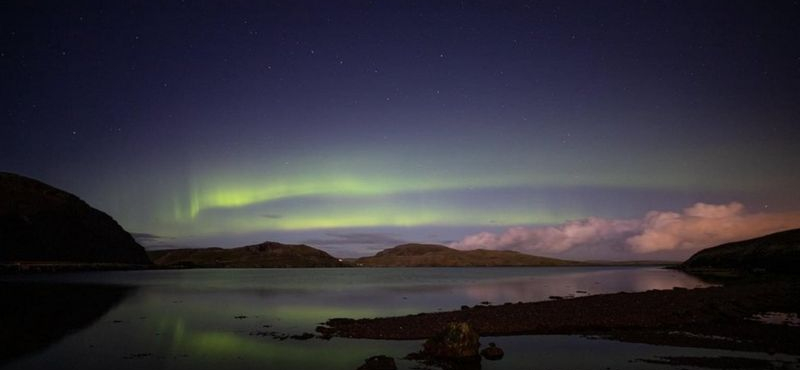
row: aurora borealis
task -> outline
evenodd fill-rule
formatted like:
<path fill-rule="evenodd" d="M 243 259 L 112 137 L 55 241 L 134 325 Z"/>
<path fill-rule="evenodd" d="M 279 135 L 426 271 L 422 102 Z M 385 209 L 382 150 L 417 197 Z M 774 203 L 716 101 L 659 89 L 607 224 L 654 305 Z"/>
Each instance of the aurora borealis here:
<path fill-rule="evenodd" d="M 394 2 L 184 2 L 148 3 L 104 2 L 36 3 L 13 1 L 0 6 L 0 53 L 2 122 L 0 129 L 0 169 L 37 178 L 73 193 L 106 212 L 149 247 L 234 247 L 268 240 L 311 243 L 337 256 L 360 256 L 406 241 L 519 250 L 575 258 L 678 258 L 727 237 L 800 226 L 800 29 L 796 1 L 649 2 Z M 732 225 L 748 232 L 723 234 Z"/>

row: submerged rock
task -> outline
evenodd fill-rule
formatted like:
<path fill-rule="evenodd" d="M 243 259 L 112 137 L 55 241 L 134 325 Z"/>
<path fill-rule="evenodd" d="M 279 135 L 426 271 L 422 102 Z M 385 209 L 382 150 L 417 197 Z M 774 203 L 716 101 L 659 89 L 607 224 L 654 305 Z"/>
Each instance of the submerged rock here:
<path fill-rule="evenodd" d="M 467 322 L 456 322 L 449 323 L 443 331 L 426 341 L 423 346 L 423 354 L 430 357 L 439 358 L 462 358 L 477 357 L 480 344 L 478 334 Z"/>
<path fill-rule="evenodd" d="M 394 359 L 390 357 L 383 355 L 378 355 L 366 359 L 364 364 L 356 370 L 396 370 L 397 368 Z"/>
<path fill-rule="evenodd" d="M 314 334 L 306 332 L 302 333 L 304 334 L 297 335 L 293 335 L 290 337 L 291 339 L 300 340 L 306 340 L 310 339 L 314 337 Z"/>
<path fill-rule="evenodd" d="M 504 356 L 504 352 L 501 348 L 497 347 L 495 343 L 489 343 L 489 347 L 486 348 L 480 351 L 481 356 L 482 356 L 488 360 L 500 360 Z"/>

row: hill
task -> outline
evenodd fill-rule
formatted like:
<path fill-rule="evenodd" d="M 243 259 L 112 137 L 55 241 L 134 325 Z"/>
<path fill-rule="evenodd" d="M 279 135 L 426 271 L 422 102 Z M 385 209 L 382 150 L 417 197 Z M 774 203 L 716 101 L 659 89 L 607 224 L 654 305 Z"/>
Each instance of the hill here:
<path fill-rule="evenodd" d="M 256 245 L 227 249 L 221 248 L 191 249 L 180 249 L 149 251 L 149 255 L 155 264 L 159 266 L 180 267 L 215 268 L 272 268 L 295 267 L 342 267 L 348 265 L 336 258 L 323 251 L 304 245 L 292 245 L 273 242 L 266 242 Z"/>
<path fill-rule="evenodd" d="M 585 263 L 583 264 L 594 266 L 676 266 L 681 264 L 681 261 L 667 260 L 586 260 L 581 262 Z"/>
<path fill-rule="evenodd" d="M 404 244 L 378 252 L 375 256 L 358 258 L 355 262 L 356 266 L 379 267 L 473 267 L 508 266 L 551 266 L 580 265 L 580 262 L 569 261 L 535 256 L 512 251 L 485 250 L 481 249 L 463 251 L 450 248 L 445 246 L 432 244 Z"/>
<path fill-rule="evenodd" d="M 128 264 L 146 265 L 150 262 L 143 248 L 110 216 L 92 207 L 76 196 L 36 180 L 11 173 L 0 172 L 0 262 L 97 263 Z"/>
<path fill-rule="evenodd" d="M 770 272 L 789 273 L 798 273 L 800 264 L 800 229 L 794 229 L 747 240 L 729 243 L 699 251 L 683 263 L 679 267 L 687 270 L 710 269 L 761 270 Z"/>

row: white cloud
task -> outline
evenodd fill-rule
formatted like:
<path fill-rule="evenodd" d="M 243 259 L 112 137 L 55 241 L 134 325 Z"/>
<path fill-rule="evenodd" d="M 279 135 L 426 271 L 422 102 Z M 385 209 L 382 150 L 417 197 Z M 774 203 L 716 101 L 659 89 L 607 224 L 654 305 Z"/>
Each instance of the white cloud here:
<path fill-rule="evenodd" d="M 453 248 L 464 249 L 474 249 L 478 248 L 491 249 L 513 249 L 527 251 L 533 251 L 553 253 L 560 253 L 582 244 L 604 241 L 610 239 L 617 238 L 621 235 L 627 235 L 638 229 L 640 222 L 636 220 L 612 220 L 594 217 L 585 219 L 570 221 L 558 226 L 536 227 L 513 227 L 500 234 L 496 234 L 485 232 L 469 236 L 460 241 L 453 244 Z"/>
<path fill-rule="evenodd" d="M 611 245 L 622 246 L 631 252 L 639 254 L 664 251 L 693 251 L 727 242 L 755 237 L 783 230 L 800 227 L 800 212 L 766 213 L 747 213 L 740 202 L 719 205 L 698 203 L 680 212 L 660 211 L 649 211 L 642 219 L 622 220 L 593 217 L 571 221 L 555 226 L 529 227 L 512 227 L 501 233 L 483 232 L 466 237 L 450 246 L 460 249 L 509 249 L 533 253 L 559 254 L 581 246 L 602 245 L 607 246 Z"/>
<path fill-rule="evenodd" d="M 641 233 L 626 240 L 627 245 L 636 253 L 644 253 L 668 250 L 696 250 L 728 242 L 751 238 L 783 230 L 800 227 L 800 213 L 796 212 L 786 213 L 745 213 L 743 205 L 739 203 L 734 202 L 726 205 L 713 205 L 698 203 L 691 207 L 684 209 L 682 213 L 652 211 L 647 214 L 643 220 Z"/>

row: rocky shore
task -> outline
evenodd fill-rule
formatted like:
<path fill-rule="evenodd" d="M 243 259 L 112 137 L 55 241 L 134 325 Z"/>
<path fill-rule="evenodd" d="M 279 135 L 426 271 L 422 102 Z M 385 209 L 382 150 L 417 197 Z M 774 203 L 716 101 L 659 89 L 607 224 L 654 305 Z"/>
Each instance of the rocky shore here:
<path fill-rule="evenodd" d="M 765 281 L 729 284 L 725 286 L 695 289 L 679 289 L 633 293 L 619 293 L 531 303 L 507 303 L 503 305 L 466 307 L 458 311 L 427 313 L 398 317 L 358 319 L 333 318 L 316 329 L 324 336 L 399 340 L 430 338 L 451 322 L 468 322 L 482 336 L 495 336 L 537 334 L 552 334 L 597 336 L 626 341 L 667 345 L 800 354 L 800 326 L 789 322 L 767 323 L 758 320 L 759 315 L 770 313 L 787 313 L 795 318 L 800 308 L 800 281 L 793 279 L 781 279 L 776 281 Z"/>

